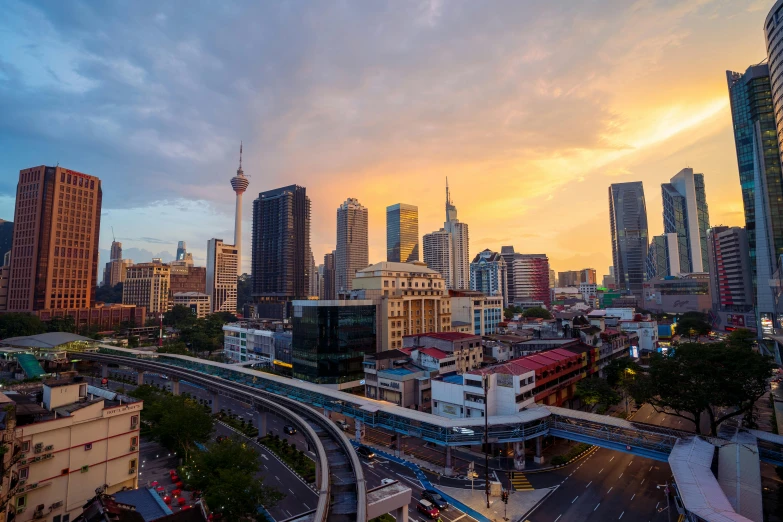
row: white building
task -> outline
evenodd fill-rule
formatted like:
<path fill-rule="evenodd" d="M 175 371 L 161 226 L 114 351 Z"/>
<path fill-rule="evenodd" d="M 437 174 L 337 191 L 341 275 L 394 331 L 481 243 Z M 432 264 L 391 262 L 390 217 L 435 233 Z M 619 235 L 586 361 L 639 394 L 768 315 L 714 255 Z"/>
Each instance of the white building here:
<path fill-rule="evenodd" d="M 659 339 L 658 334 L 658 328 L 657 321 L 652 320 L 632 321 L 623 321 L 619 321 L 619 326 L 622 331 L 629 332 L 635 332 L 638 336 L 639 345 L 638 347 L 640 351 L 645 351 L 652 352 L 657 351 Z"/>
<path fill-rule="evenodd" d="M 441 274 L 446 284 L 447 288 L 452 288 L 453 280 L 453 260 L 452 239 L 451 234 L 441 228 L 440 230 L 427 234 L 423 235 L 423 251 L 424 261 L 429 268 Z"/>
<path fill-rule="evenodd" d="M 198 318 L 203 318 L 210 314 L 211 308 L 211 297 L 207 294 L 196 292 L 178 292 L 173 295 L 173 306 L 184 306 L 190 309 L 192 314 Z"/>
<path fill-rule="evenodd" d="M 211 312 L 228 312 L 234 314 L 237 310 L 237 278 L 238 250 L 232 245 L 224 244 L 223 240 L 213 238 L 208 241 L 207 252 L 206 292 L 211 298 Z"/>
<path fill-rule="evenodd" d="M 471 325 L 470 330 L 473 334 L 482 336 L 500 333 L 498 324 L 504 320 L 503 311 L 503 299 L 499 296 L 487 296 L 480 292 L 466 291 L 451 291 L 452 317 L 453 321 L 467 322 Z"/>

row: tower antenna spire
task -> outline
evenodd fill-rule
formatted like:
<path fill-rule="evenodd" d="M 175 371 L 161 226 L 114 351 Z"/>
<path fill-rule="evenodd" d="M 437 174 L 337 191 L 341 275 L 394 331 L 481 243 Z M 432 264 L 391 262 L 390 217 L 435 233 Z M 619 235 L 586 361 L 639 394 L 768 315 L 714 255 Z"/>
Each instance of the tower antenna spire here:
<path fill-rule="evenodd" d="M 243 147 L 243 143 L 241 140 L 240 145 L 239 165 L 238 172 L 242 172 L 242 157 Z"/>
<path fill-rule="evenodd" d="M 113 237 L 113 242 L 116 242 L 116 238 L 113 230 L 113 226 L 111 226 L 112 233 Z"/>

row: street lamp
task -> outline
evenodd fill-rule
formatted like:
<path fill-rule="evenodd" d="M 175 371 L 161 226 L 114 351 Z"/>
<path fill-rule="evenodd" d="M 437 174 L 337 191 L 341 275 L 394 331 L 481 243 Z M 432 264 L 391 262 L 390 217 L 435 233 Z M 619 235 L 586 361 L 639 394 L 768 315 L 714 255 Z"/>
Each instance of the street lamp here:
<path fill-rule="evenodd" d="M 485 423 L 484 442 L 485 464 L 485 478 L 486 506 L 488 510 L 490 507 L 490 493 L 488 457 L 489 446 L 488 435 L 488 406 L 489 402 L 488 398 L 489 382 L 489 375 L 483 375 L 484 395 L 484 413 Z"/>
<path fill-rule="evenodd" d="M 667 520 L 671 520 L 670 500 L 669 499 L 670 490 L 669 485 L 667 480 L 665 484 L 656 484 L 656 488 L 660 490 L 662 486 L 664 489 L 667 504 L 666 508 L 662 508 L 659 512 L 663 511 L 663 509 L 667 509 Z"/>

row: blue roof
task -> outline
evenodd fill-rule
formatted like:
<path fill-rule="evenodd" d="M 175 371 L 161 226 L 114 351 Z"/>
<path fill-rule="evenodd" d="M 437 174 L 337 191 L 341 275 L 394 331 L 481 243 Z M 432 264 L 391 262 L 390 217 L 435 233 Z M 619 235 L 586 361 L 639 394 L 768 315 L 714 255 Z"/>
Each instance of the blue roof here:
<path fill-rule="evenodd" d="M 400 375 L 400 376 L 409 374 L 414 373 L 413 371 L 403 368 L 395 368 L 391 369 L 385 369 L 380 371 L 379 373 L 389 374 L 394 375 Z"/>
<path fill-rule="evenodd" d="M 163 501 L 159 494 L 152 489 L 144 488 L 133 490 L 120 491 L 112 494 L 116 501 L 126 504 L 135 506 L 137 512 L 143 517 L 145 521 L 149 522 L 173 513 Z"/>
<path fill-rule="evenodd" d="M 448 383 L 455 384 L 463 384 L 463 376 L 461 375 L 447 375 L 442 378 L 443 381 Z"/>

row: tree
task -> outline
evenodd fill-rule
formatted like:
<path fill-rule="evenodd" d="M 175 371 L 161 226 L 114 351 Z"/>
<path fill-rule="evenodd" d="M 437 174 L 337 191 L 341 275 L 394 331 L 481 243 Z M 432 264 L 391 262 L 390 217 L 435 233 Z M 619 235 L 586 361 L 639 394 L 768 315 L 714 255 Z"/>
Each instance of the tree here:
<path fill-rule="evenodd" d="M 215 511 L 221 513 L 225 520 L 238 520 L 256 515 L 259 506 L 272 507 L 284 497 L 277 489 L 263 485 L 263 477 L 259 476 L 258 454 L 250 447 L 236 439 L 228 439 L 208 445 L 207 450 L 194 453 L 192 460 L 183 470 L 183 474 L 194 488 L 203 491 L 206 502 Z"/>
<path fill-rule="evenodd" d="M 97 287 L 95 297 L 96 301 L 100 302 L 122 304 L 123 283 L 119 283 L 112 287 L 104 285 Z"/>
<path fill-rule="evenodd" d="M 523 317 L 528 318 L 539 318 L 547 320 L 553 318 L 550 312 L 544 308 L 540 307 L 533 307 L 525 310 L 522 314 Z"/>
<path fill-rule="evenodd" d="M 581 380 L 577 382 L 575 396 L 581 399 L 584 404 L 591 406 L 598 404 L 612 405 L 616 404 L 621 400 L 621 396 L 603 379 L 595 377 Z"/>
<path fill-rule="evenodd" d="M 195 315 L 192 312 L 190 308 L 182 305 L 174 305 L 172 309 L 164 313 L 164 324 L 178 328 L 191 325 L 195 323 L 197 319 Z"/>
<path fill-rule="evenodd" d="M 63 316 L 54 317 L 48 322 L 47 327 L 49 332 L 65 332 L 74 333 L 76 329 L 75 321 L 72 315 L 65 315 Z"/>
<path fill-rule="evenodd" d="M 35 315 L 24 313 L 5 313 L 0 315 L 0 339 L 4 339 L 12 337 L 34 335 L 46 332 L 48 327 Z"/>
<path fill-rule="evenodd" d="M 697 312 L 686 312 L 676 323 L 676 333 L 682 336 L 686 336 L 689 340 L 693 341 L 695 336 L 697 340 L 700 336 L 709 334 L 712 329 L 704 314 Z"/>
<path fill-rule="evenodd" d="M 726 343 L 732 346 L 741 347 L 753 348 L 756 341 L 756 335 L 744 328 L 740 328 L 733 331 L 729 334 L 726 340 Z"/>
<path fill-rule="evenodd" d="M 667 355 L 653 354 L 650 361 L 649 370 L 646 374 L 639 374 L 630 386 L 630 391 L 637 404 L 648 403 L 657 411 L 689 420 L 695 424 L 697 431 L 701 433 L 701 416 L 706 413 L 709 418 L 710 434 L 715 436 L 721 423 L 734 416 L 743 416 L 753 408 L 756 401 L 765 393 L 768 379 L 772 374 L 773 365 L 770 359 L 745 346 L 727 343 L 702 344 L 698 343 L 683 343 Z"/>
<path fill-rule="evenodd" d="M 191 353 L 183 342 L 168 342 L 161 347 L 157 351 L 157 353 L 167 354 L 186 355 L 191 355 Z"/>
<path fill-rule="evenodd" d="M 626 357 L 622 357 L 617 359 L 612 360 L 603 370 L 606 377 L 607 382 L 610 386 L 625 385 L 626 377 L 637 374 L 641 371 L 641 367 L 632 360 Z"/>
<path fill-rule="evenodd" d="M 252 293 L 252 277 L 245 273 L 237 278 L 237 305 L 238 311 L 241 311 L 244 304 L 253 302 Z"/>

